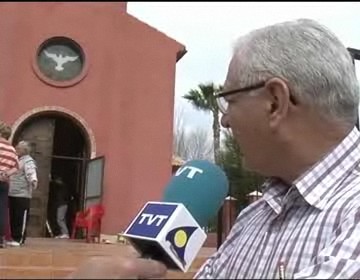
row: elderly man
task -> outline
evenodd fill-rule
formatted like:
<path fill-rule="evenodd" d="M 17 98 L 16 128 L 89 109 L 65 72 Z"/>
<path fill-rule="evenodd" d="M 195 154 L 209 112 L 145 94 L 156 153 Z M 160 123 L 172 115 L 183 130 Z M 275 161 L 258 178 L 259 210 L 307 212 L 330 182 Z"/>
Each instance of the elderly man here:
<path fill-rule="evenodd" d="M 240 213 L 227 239 L 219 249 L 202 267 L 195 277 L 203 279 L 244 278 L 268 279 L 283 278 L 308 279 L 360 278 L 360 134 L 356 126 L 359 101 L 359 87 L 351 57 L 347 50 L 331 31 L 311 20 L 298 20 L 270 26 L 256 30 L 240 38 L 236 43 L 224 86 L 225 91 L 216 96 L 223 114 L 221 122 L 224 127 L 231 129 L 243 153 L 244 165 L 249 169 L 269 178 L 262 188 L 263 196 Z M 101 259 L 104 269 L 99 263 L 92 267 L 94 261 L 90 260 L 72 276 L 80 277 L 97 276 L 127 277 L 132 276 L 150 277 L 152 272 L 164 273 L 165 269 L 161 264 L 148 260 L 114 260 Z"/>
<path fill-rule="evenodd" d="M 19 246 L 25 244 L 26 234 L 26 227 L 28 223 L 30 207 L 30 201 L 32 197 L 32 191 L 37 188 L 38 183 L 35 160 L 30 155 L 31 148 L 29 143 L 26 141 L 21 141 L 16 145 L 16 150 L 19 157 L 19 170 L 10 177 L 9 192 L 9 206 L 12 241 L 8 242 L 8 245 L 13 246 Z"/>

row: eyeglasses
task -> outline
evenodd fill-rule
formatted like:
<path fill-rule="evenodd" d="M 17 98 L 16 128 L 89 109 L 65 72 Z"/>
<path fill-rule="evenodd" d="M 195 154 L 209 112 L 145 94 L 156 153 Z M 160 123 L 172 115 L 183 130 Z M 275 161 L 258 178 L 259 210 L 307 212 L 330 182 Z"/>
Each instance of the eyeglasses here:
<path fill-rule="evenodd" d="M 265 86 L 266 82 L 263 82 L 250 86 L 227 91 L 223 91 L 216 94 L 215 96 L 219 109 L 223 114 L 227 113 L 228 107 L 228 103 L 225 98 L 227 96 L 242 92 L 250 92 L 254 90 L 259 89 Z"/>
<path fill-rule="evenodd" d="M 242 92 L 246 92 L 250 93 L 251 91 L 259 89 L 265 86 L 267 82 L 261 82 L 254 85 L 227 91 L 223 91 L 216 94 L 215 96 L 219 110 L 222 112 L 220 113 L 226 114 L 228 109 L 228 101 L 226 101 L 225 97 L 231 95 Z M 289 95 L 290 102 L 291 102 L 295 105 L 298 103 L 290 91 L 290 97 Z"/>

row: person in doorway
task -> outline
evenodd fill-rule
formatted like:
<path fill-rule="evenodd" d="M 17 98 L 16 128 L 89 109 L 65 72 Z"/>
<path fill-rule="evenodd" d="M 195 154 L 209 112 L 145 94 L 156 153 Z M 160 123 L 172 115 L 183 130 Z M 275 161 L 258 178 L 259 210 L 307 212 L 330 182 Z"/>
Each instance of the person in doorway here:
<path fill-rule="evenodd" d="M 31 149 L 30 144 L 26 141 L 21 141 L 17 144 L 16 148 L 19 158 L 19 170 L 10 177 L 9 198 L 10 223 L 11 231 L 12 241 L 8 242 L 8 245 L 13 246 L 19 246 L 25 244 L 26 235 L 26 231 L 28 223 L 30 207 L 30 203 L 32 196 L 32 192 L 38 187 L 37 169 L 35 161 L 30 155 Z"/>
<path fill-rule="evenodd" d="M 56 219 L 60 232 L 61 233 L 54 238 L 58 238 L 63 239 L 68 239 L 69 237 L 69 233 L 66 221 L 66 216 L 68 208 L 68 205 L 70 198 L 68 186 L 64 183 L 63 179 L 59 176 L 55 176 L 54 180 L 51 183 L 52 191 L 54 194 L 54 201 L 56 209 Z"/>
<path fill-rule="evenodd" d="M 15 148 L 11 144 L 8 139 L 10 138 L 12 132 L 11 127 L 2 122 L 0 124 L 0 248 L 5 248 L 6 244 L 5 239 L 6 229 L 8 225 L 8 199 L 9 179 L 9 175 L 11 175 L 18 170 L 19 163 L 17 154 Z"/>

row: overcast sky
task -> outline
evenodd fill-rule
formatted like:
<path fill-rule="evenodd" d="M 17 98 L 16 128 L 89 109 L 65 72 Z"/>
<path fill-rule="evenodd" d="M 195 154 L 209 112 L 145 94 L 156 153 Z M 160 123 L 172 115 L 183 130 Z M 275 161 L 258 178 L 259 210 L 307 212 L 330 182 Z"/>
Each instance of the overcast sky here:
<path fill-rule="evenodd" d="M 128 2 L 128 13 L 134 16 L 183 44 L 188 52 L 177 64 L 175 95 L 176 95 L 175 107 L 181 107 L 184 113 L 184 121 L 187 126 L 194 128 L 201 126 L 211 128 L 211 116 L 194 110 L 188 102 L 181 97 L 191 89 L 196 88 L 198 84 L 212 81 L 219 84 L 224 82 L 228 64 L 231 56 L 232 46 L 236 38 L 254 29 L 278 22 L 300 18 L 308 18 L 316 20 L 330 28 L 342 41 L 346 47 L 360 48 L 360 3 L 352 2 L 271 2 L 160 2 Z M 360 80 L 360 62 L 357 62 L 357 73 Z"/>

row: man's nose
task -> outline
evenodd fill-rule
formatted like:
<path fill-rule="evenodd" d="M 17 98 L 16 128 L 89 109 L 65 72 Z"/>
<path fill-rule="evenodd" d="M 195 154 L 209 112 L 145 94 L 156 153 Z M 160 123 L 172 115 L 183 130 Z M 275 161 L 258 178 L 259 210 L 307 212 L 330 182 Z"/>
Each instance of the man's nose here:
<path fill-rule="evenodd" d="M 223 114 L 220 121 L 222 126 L 225 128 L 230 128 L 229 119 L 229 118 L 227 114 Z"/>

